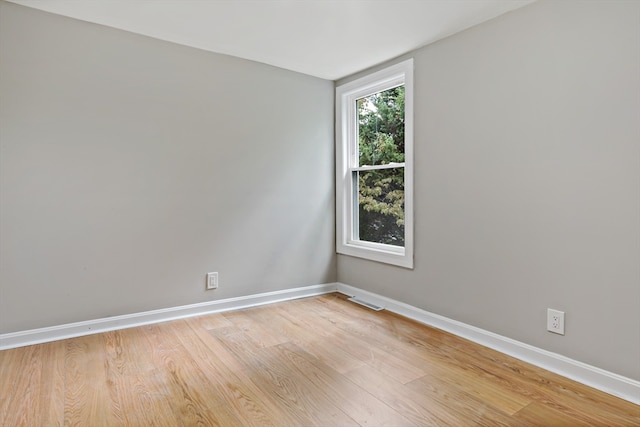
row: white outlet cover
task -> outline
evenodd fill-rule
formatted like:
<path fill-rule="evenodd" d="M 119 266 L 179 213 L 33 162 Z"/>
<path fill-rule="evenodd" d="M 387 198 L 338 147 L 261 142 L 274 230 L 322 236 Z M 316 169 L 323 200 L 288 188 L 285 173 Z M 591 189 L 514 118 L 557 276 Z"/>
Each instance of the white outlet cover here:
<path fill-rule="evenodd" d="M 565 334 L 565 313 L 561 311 L 553 309 L 547 308 L 547 331 L 558 334 L 563 335 Z"/>
<path fill-rule="evenodd" d="M 207 273 L 207 289 L 209 290 L 218 288 L 218 273 L 216 272 L 209 272 L 211 273 Z"/>

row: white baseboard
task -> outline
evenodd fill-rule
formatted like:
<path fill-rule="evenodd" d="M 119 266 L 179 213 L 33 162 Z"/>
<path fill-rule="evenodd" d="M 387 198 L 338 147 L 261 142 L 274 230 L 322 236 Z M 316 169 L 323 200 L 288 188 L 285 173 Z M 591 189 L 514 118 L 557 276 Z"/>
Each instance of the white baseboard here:
<path fill-rule="evenodd" d="M 13 348 L 144 325 L 213 313 L 234 310 L 334 292 L 338 292 L 363 299 L 388 310 L 419 322 L 443 330 L 514 357 L 636 404 L 640 404 L 640 382 L 566 357 L 441 316 L 389 298 L 341 283 L 332 283 L 284 290 L 149 311 L 11 333 L 0 334 L 0 350 Z"/>
<path fill-rule="evenodd" d="M 338 282 L 337 287 L 339 293 L 359 298 L 403 316 L 451 333 L 555 373 L 636 404 L 640 404 L 640 382 L 560 355 L 469 325 L 444 317 L 386 297 L 344 284 Z"/>
<path fill-rule="evenodd" d="M 283 301 L 335 292 L 338 288 L 336 283 L 315 285 L 265 293 L 181 306 L 86 321 L 4 334 L 0 334 L 0 350 L 8 349 L 86 335 L 150 324 L 213 313 L 240 309 Z"/>

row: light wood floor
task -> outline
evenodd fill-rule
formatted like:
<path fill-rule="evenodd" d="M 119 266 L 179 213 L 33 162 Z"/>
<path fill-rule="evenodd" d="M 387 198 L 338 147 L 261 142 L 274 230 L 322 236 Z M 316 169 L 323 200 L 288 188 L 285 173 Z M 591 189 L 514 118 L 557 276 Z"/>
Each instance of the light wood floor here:
<path fill-rule="evenodd" d="M 343 295 L 332 294 L 249 309 L 94 335 L 0 352 L 0 425 L 5 426 L 367 426 L 583 426 L 640 426 L 640 407 L 443 332 L 419 324 L 387 312 L 375 312 L 348 302 Z"/>

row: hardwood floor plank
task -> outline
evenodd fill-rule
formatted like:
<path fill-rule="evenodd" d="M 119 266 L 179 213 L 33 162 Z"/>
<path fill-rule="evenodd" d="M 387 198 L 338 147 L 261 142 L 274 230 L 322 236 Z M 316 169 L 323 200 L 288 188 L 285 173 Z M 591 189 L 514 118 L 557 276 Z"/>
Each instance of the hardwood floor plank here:
<path fill-rule="evenodd" d="M 18 354 L 17 365 L 15 368 L 20 375 L 14 380 L 11 388 L 6 390 L 7 395 L 11 394 L 10 403 L 6 406 L 4 424 L 10 426 L 30 426 L 30 420 L 38 424 L 42 424 L 42 406 L 43 402 L 38 399 L 42 386 L 40 379 L 42 374 L 42 362 L 43 346 L 35 345 L 26 348 L 24 352 Z"/>
<path fill-rule="evenodd" d="M 65 358 L 66 346 L 63 340 L 46 344 L 41 344 L 43 353 L 42 356 L 42 371 L 39 381 L 42 386 L 38 400 L 43 406 L 41 412 L 42 416 L 41 423 L 43 427 L 55 427 L 64 425 L 64 407 L 65 385 Z"/>
<path fill-rule="evenodd" d="M 368 366 L 364 366 L 349 372 L 345 376 L 361 388 L 367 391 L 410 420 L 413 425 L 424 426 L 454 426 L 461 425 L 461 420 L 454 415 L 446 407 L 438 407 L 426 397 L 389 377 Z"/>
<path fill-rule="evenodd" d="M 191 324 L 194 324 L 203 329 L 208 330 L 224 327 L 232 326 L 232 324 L 224 315 L 224 313 L 215 313 L 206 315 L 194 317 L 188 319 Z"/>
<path fill-rule="evenodd" d="M 435 366 L 456 371 L 461 377 L 457 381 L 461 388 L 480 388 L 494 396 L 504 393 L 507 398 L 501 400 L 502 409 L 508 412 L 524 402 L 535 400 L 555 409 L 566 412 L 579 420 L 584 418 L 584 414 L 589 412 L 589 406 L 600 403 L 601 413 L 595 417 L 594 421 L 605 426 L 609 420 L 625 419 L 640 422 L 637 410 L 635 417 L 629 417 L 617 412 L 621 411 L 627 413 L 632 405 L 623 405 L 626 409 L 618 406 L 619 410 L 612 413 L 604 402 L 609 401 L 612 397 L 596 390 L 591 389 L 575 382 L 517 360 L 502 355 L 503 361 L 495 363 L 484 355 L 471 356 L 469 351 L 447 351 L 447 355 L 433 353 Z M 588 391 L 584 397 L 580 391 L 583 388 Z M 478 353 L 486 353 L 486 349 L 478 349 Z M 504 405 L 512 406 L 510 409 Z M 442 349 L 447 349 L 443 344 Z"/>
<path fill-rule="evenodd" d="M 482 376 L 474 370 L 474 359 L 468 356 L 457 364 L 461 351 L 450 348 L 445 344 L 434 345 L 423 338 L 419 340 L 408 339 L 406 334 L 403 340 L 398 339 L 399 331 L 405 323 L 413 323 L 407 319 L 390 316 L 389 323 L 393 325 L 394 333 L 383 338 L 372 336 L 375 345 L 390 352 L 395 352 L 420 367 L 431 377 L 437 376 L 446 379 L 465 391 L 483 396 L 483 398 L 493 402 L 499 410 L 506 413 L 513 414 L 531 402 L 531 397 L 523 396 L 513 392 L 512 388 L 506 387 L 501 383 L 493 380 L 496 375 L 501 375 L 500 369 L 495 369 L 495 374 L 485 368 L 481 370 Z M 412 325 L 420 330 L 432 329 L 423 325 Z"/>
<path fill-rule="evenodd" d="M 250 373 L 244 367 L 226 347 L 216 339 L 210 331 L 205 331 L 199 328 L 195 325 L 190 324 L 198 337 L 210 352 L 216 356 L 212 362 L 208 357 L 208 363 L 215 363 L 217 369 L 221 371 L 225 379 L 233 387 L 237 384 L 241 384 L 251 395 L 256 396 L 256 400 L 262 400 L 265 405 L 265 413 L 269 414 L 272 420 L 277 420 L 276 424 L 283 427 L 290 426 L 294 427 L 301 425 L 299 419 L 291 415 L 290 411 L 283 411 L 278 404 L 278 399 L 271 394 L 267 394 L 254 383 Z M 234 382 L 237 377 L 238 383 Z"/>
<path fill-rule="evenodd" d="M 462 369 L 457 366 L 443 366 L 439 364 L 434 366 L 428 375 L 429 378 L 437 378 L 453 385 L 460 390 L 469 394 L 480 397 L 483 401 L 487 402 L 497 409 L 505 413 L 512 415 L 530 403 L 532 399 L 513 392 L 510 388 L 490 380 L 480 378 L 474 373 L 470 374 L 468 370 Z"/>
<path fill-rule="evenodd" d="M 348 326 L 344 326 L 344 320 L 340 322 L 325 318 L 320 317 L 324 336 L 322 341 L 333 347 L 339 348 L 347 352 L 357 359 L 396 380 L 401 383 L 405 384 L 424 375 L 425 371 L 418 365 L 403 358 L 398 350 L 390 351 L 386 351 L 377 346 L 367 337 L 360 335 L 356 335 L 351 332 Z"/>
<path fill-rule="evenodd" d="M 258 321 L 268 323 L 272 329 L 285 336 L 289 337 L 290 341 L 305 349 L 309 354 L 313 354 L 316 358 L 337 371 L 343 373 L 366 364 L 363 360 L 351 354 L 348 350 L 333 339 L 332 330 L 324 328 L 319 328 L 315 319 L 306 319 L 311 314 L 307 311 L 297 309 L 291 304 L 281 304 L 277 310 L 267 311 L 252 311 L 248 313 Z"/>
<path fill-rule="evenodd" d="M 490 401 L 486 400 L 481 396 L 460 388 L 456 385 L 449 382 L 445 379 L 434 375 L 428 375 L 424 377 L 407 384 L 408 388 L 414 391 L 435 404 L 439 407 L 446 407 L 453 413 L 457 414 L 460 423 L 466 423 L 471 425 L 491 427 L 496 426 L 508 426 L 513 425 L 513 419 L 510 415 L 500 410 L 500 405 L 495 405 L 495 400 Z"/>
<path fill-rule="evenodd" d="M 25 347 L 0 351 L 0 426 L 6 425 L 9 407 L 14 397 L 13 389 L 17 381 L 19 381 L 22 374 L 19 361 L 23 354 L 29 350 Z"/>
<path fill-rule="evenodd" d="M 269 410 L 269 405 L 265 404 L 260 394 L 255 392 L 244 383 L 234 372 L 229 369 L 216 357 L 211 357 L 211 350 L 188 322 L 176 324 L 177 337 L 184 346 L 189 349 L 192 356 L 202 371 L 206 373 L 213 386 L 210 392 L 215 393 L 225 400 L 225 405 L 244 426 L 277 426 L 276 419 L 279 414 Z M 206 341 L 210 340 L 211 336 L 207 334 Z"/>
<path fill-rule="evenodd" d="M 165 384 L 166 378 L 160 375 L 158 370 L 154 366 L 149 356 L 149 352 L 133 329 L 114 331 L 105 334 L 106 367 L 108 379 L 120 403 L 124 419 L 124 425 L 164 426 L 179 425 L 178 420 L 170 409 L 171 400 L 167 396 Z"/>
<path fill-rule="evenodd" d="M 206 374 L 202 372 L 188 352 L 175 338 L 172 330 L 175 326 L 171 323 L 163 323 L 161 324 L 142 327 L 144 334 L 150 345 L 151 353 L 155 365 L 161 368 L 164 373 L 163 383 L 167 388 L 167 392 L 171 397 L 171 407 L 175 411 L 176 417 L 183 425 L 196 425 L 215 426 L 228 424 L 241 425 L 240 421 L 227 412 L 224 407 L 224 400 L 210 391 L 213 387 Z"/>
<path fill-rule="evenodd" d="M 105 372 L 105 358 L 104 339 L 103 335 L 92 335 L 66 340 L 65 367 L 65 425 L 72 426 L 81 426 L 86 425 L 86 420 L 94 420 L 97 426 L 107 426 L 122 425 L 124 422 L 118 401 L 112 400 L 112 395 L 109 390 L 111 384 L 107 382 Z"/>
<path fill-rule="evenodd" d="M 593 426 L 594 424 L 582 420 L 576 419 L 564 413 L 537 402 L 532 402 L 514 415 L 514 419 L 520 421 L 529 426 L 538 426 L 543 425 L 549 427 L 582 427 Z M 613 426 L 616 424 L 607 424 L 607 426 Z"/>
<path fill-rule="evenodd" d="M 270 347 L 290 341 L 288 337 L 273 333 L 272 328 L 268 327 L 269 323 L 255 321 L 252 317 L 246 313 L 252 310 L 242 310 L 234 312 L 225 312 L 223 316 L 239 329 L 259 347 Z"/>
<path fill-rule="evenodd" d="M 223 335 L 217 337 L 244 365 L 249 372 L 253 382 L 264 392 L 278 397 L 277 402 L 282 409 L 298 416 L 302 425 L 313 425 L 358 426 L 356 422 L 339 409 L 330 403 L 316 385 L 303 376 L 298 374 L 286 364 L 280 362 L 272 348 L 256 348 L 251 340 L 242 333 Z"/>
<path fill-rule="evenodd" d="M 296 370 L 298 374 L 305 376 L 322 390 L 329 401 L 349 415 L 362 426 L 410 426 L 411 422 L 389 406 L 349 380 L 343 375 L 320 362 L 313 356 L 307 353 L 296 345 L 290 343 L 277 346 L 275 350 L 279 352 L 279 358 L 288 361 L 290 367 Z"/>
<path fill-rule="evenodd" d="M 438 426 L 640 426 L 640 407 L 466 340 L 388 312 L 376 312 L 348 302 L 343 295 L 333 294 L 231 312 L 209 315 L 8 350 L 0 351 L 0 426 L 205 426 Z"/>

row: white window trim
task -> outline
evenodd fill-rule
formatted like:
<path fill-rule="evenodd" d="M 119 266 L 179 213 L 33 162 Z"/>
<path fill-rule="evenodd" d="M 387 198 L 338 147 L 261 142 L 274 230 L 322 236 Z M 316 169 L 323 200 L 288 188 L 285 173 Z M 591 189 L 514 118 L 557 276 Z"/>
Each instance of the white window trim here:
<path fill-rule="evenodd" d="M 413 58 L 389 67 L 340 86 L 336 87 L 336 249 L 338 253 L 409 268 L 413 268 L 413 130 Z M 405 236 L 404 247 L 362 241 L 353 239 L 353 227 L 354 209 L 357 209 L 357 202 L 352 199 L 353 192 L 351 174 L 352 170 L 378 169 L 380 166 L 368 166 L 358 167 L 357 159 L 358 153 L 354 153 L 357 115 L 355 108 L 355 101 L 360 98 L 395 87 L 405 85 L 405 164 L 384 165 L 382 168 L 404 166 L 405 210 Z"/>

